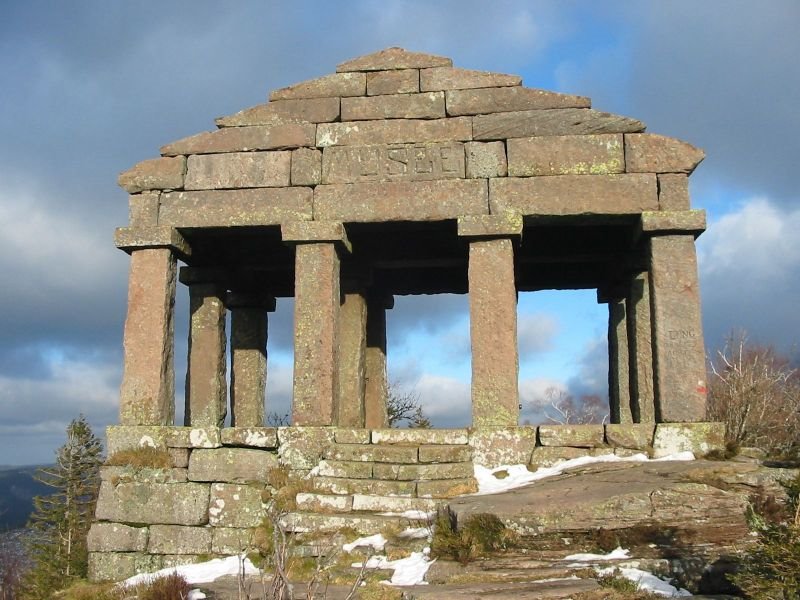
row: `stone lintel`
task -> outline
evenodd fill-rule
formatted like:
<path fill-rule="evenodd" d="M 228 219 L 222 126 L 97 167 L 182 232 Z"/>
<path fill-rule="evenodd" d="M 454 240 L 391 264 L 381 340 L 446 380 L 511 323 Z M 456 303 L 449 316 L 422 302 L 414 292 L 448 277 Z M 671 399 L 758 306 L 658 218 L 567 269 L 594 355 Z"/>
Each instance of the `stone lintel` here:
<path fill-rule="evenodd" d="M 597 289 L 597 304 L 606 304 L 614 302 L 627 296 L 629 289 L 627 285 L 617 282 L 601 287 Z"/>
<path fill-rule="evenodd" d="M 626 172 L 682 173 L 691 174 L 698 164 L 704 159 L 705 155 L 703 150 L 681 140 L 661 135 L 645 133 L 625 133 L 625 144 Z"/>
<path fill-rule="evenodd" d="M 267 312 L 274 312 L 276 308 L 276 299 L 274 295 L 260 292 L 251 292 L 229 291 L 226 296 L 226 304 L 230 309 L 241 308 L 260 308 Z"/>
<path fill-rule="evenodd" d="M 511 212 L 498 215 L 471 215 L 459 217 L 457 221 L 458 235 L 462 237 L 483 238 L 491 238 L 504 237 L 520 239 L 522 235 L 523 225 L 523 219 L 521 215 Z"/>
<path fill-rule="evenodd" d="M 229 271 L 221 268 L 216 268 L 194 267 L 184 266 L 179 269 L 179 282 L 185 285 L 189 285 L 203 283 L 221 282 L 226 280 L 228 275 Z"/>
<path fill-rule="evenodd" d="M 137 193 L 148 190 L 159 189 L 175 189 L 183 187 L 186 170 L 186 157 L 182 156 L 171 158 L 165 157 L 145 160 L 119 175 L 118 184 L 129 193 Z"/>
<path fill-rule="evenodd" d="M 638 232 L 640 234 L 661 235 L 690 234 L 697 238 L 706 228 L 706 210 L 671 211 L 644 211 L 641 216 Z"/>
<path fill-rule="evenodd" d="M 388 310 L 394 308 L 395 300 L 393 295 L 384 291 L 373 290 L 372 289 L 367 294 L 370 305 Z"/>
<path fill-rule="evenodd" d="M 182 259 L 191 257 L 191 247 L 178 230 L 172 227 L 162 226 L 151 226 L 149 227 L 125 228 L 116 228 L 115 233 L 115 245 L 129 254 L 136 250 L 158 248 L 170 248 Z"/>
<path fill-rule="evenodd" d="M 352 253 L 352 248 L 345 229 L 343 223 L 334 221 L 292 221 L 281 224 L 281 234 L 284 242 L 292 242 L 300 244 L 305 243 L 313 243 L 328 242 L 335 243 L 342 248 Z"/>

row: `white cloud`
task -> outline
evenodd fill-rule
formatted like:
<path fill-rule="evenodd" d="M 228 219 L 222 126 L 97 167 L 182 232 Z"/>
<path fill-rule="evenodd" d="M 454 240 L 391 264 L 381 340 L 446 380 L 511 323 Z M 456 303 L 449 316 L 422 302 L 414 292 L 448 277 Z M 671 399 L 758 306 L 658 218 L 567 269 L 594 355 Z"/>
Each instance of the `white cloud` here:
<path fill-rule="evenodd" d="M 529 314 L 523 313 L 518 316 L 518 341 L 520 357 L 523 359 L 531 355 L 538 354 L 553 350 L 555 338 L 560 329 L 559 324 L 555 316 L 547 313 L 537 313 Z"/>
<path fill-rule="evenodd" d="M 453 378 L 432 374 L 422 374 L 411 388 L 418 393 L 421 405 L 425 414 L 430 417 L 434 425 L 440 427 L 449 427 L 468 426 L 471 422 L 471 411 L 470 384 Z"/>
<path fill-rule="evenodd" d="M 542 377 L 535 378 L 521 380 L 519 384 L 520 399 L 524 410 L 531 408 L 538 409 L 549 404 L 548 393 L 552 390 L 559 392 L 569 393 L 566 383 L 557 379 Z"/>
<path fill-rule="evenodd" d="M 724 336 L 732 330 L 742 328 L 748 331 L 754 341 L 775 344 L 782 352 L 797 344 L 800 327 L 800 312 L 796 309 L 800 294 L 800 237 L 796 234 L 800 229 L 800 209 L 781 206 L 763 197 L 755 197 L 745 202 L 735 210 L 712 223 L 707 232 L 697 241 L 707 349 L 711 352 L 722 343 Z"/>

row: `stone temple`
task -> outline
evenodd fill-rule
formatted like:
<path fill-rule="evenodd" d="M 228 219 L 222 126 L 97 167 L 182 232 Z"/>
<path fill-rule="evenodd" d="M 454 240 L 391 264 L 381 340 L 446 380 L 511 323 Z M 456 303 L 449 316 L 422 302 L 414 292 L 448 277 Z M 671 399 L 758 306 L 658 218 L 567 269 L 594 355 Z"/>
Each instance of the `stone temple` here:
<path fill-rule="evenodd" d="M 720 426 L 706 422 L 705 360 L 694 240 L 705 228 L 705 212 L 690 209 L 688 177 L 705 155 L 684 141 L 647 132 L 639 120 L 592 109 L 589 98 L 523 87 L 518 76 L 454 68 L 448 58 L 391 48 L 339 64 L 335 73 L 271 92 L 268 102 L 216 120 L 217 128 L 165 145 L 160 157 L 143 161 L 121 175 L 120 184 L 130 195 L 130 223 L 116 232 L 116 245 L 131 255 L 119 425 L 108 428 L 108 453 L 151 445 L 169 452 L 171 468 L 104 467 L 95 523 L 90 534 L 91 577 L 116 580 L 138 572 L 246 550 L 263 516 L 262 500 L 272 472 L 281 467 L 293 478 L 309 477 L 285 523 L 298 531 L 335 529 L 347 525 L 369 534 L 380 530 L 383 511 L 428 510 L 443 499 L 474 490 L 473 464 L 543 464 L 583 454 L 667 454 L 676 450 L 707 451 L 721 442 Z M 610 425 L 519 426 L 517 293 L 547 289 L 597 289 L 598 302 L 608 304 Z M 470 310 L 472 427 L 465 429 L 403 430 L 387 429 L 386 316 L 396 295 L 468 293 Z M 268 316 L 279 298 L 295 298 L 292 426 L 265 427 Z M 188 287 L 191 317 L 183 425 L 175 423 L 173 315 L 177 283 Z"/>

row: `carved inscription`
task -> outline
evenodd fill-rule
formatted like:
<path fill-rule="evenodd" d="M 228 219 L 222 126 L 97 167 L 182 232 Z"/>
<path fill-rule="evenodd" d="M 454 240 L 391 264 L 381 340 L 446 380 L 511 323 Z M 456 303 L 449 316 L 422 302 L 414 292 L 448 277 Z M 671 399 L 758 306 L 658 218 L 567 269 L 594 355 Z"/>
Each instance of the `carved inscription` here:
<path fill-rule="evenodd" d="M 684 340 L 695 339 L 698 337 L 698 333 L 696 331 L 680 330 L 669 330 L 668 335 L 670 340 Z"/>
<path fill-rule="evenodd" d="M 375 181 L 416 181 L 459 178 L 465 178 L 465 163 L 464 144 L 455 142 L 442 143 L 381 145 L 371 146 L 334 146 L 326 148 L 323 153 L 322 180 L 323 184 L 357 183 Z"/>

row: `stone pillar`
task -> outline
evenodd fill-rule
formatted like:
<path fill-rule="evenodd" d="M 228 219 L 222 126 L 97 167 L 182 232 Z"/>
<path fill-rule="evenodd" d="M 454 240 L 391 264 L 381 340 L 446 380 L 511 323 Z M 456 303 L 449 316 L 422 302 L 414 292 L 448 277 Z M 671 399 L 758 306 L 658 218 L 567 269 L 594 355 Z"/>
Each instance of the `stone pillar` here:
<path fill-rule="evenodd" d="M 120 424 L 125 425 L 172 425 L 174 421 L 174 326 L 173 319 L 176 282 L 176 260 L 169 248 L 155 248 L 132 251 L 131 256 L 128 298 L 128 309 L 124 332 L 124 366 L 120 397 Z"/>
<path fill-rule="evenodd" d="M 659 422 L 691 422 L 704 420 L 706 409 L 706 371 L 694 237 L 690 235 L 657 235 L 649 239 L 649 252 L 650 266 L 649 274 L 655 380 L 656 415 Z"/>
<path fill-rule="evenodd" d="M 626 312 L 626 303 L 624 299 L 613 299 L 608 301 L 609 311 L 608 342 L 609 374 L 609 396 L 610 418 L 611 423 L 629 423 L 633 422 L 631 410 L 629 383 L 629 342 L 627 333 Z"/>
<path fill-rule="evenodd" d="M 174 421 L 174 308 L 176 284 L 176 255 L 189 256 L 190 248 L 175 229 L 162 227 L 141 227 L 134 229 L 118 229 L 115 233 L 116 246 L 131 254 L 128 297 L 128 309 L 124 329 L 124 365 L 120 396 L 120 425 L 172 425 Z"/>
<path fill-rule="evenodd" d="M 229 293 L 227 302 L 231 313 L 231 379 L 230 386 L 231 408 L 231 426 L 240 427 L 263 427 L 265 419 L 265 396 L 267 373 L 268 312 L 275 310 L 275 298 L 259 294 Z"/>
<path fill-rule="evenodd" d="M 655 423 L 655 405 L 653 383 L 653 360 L 651 326 L 649 280 L 647 273 L 641 273 L 633 277 L 626 303 L 627 330 L 630 366 L 630 390 L 632 415 L 634 422 Z"/>
<path fill-rule="evenodd" d="M 366 344 L 365 367 L 365 427 L 372 429 L 388 427 L 388 404 L 389 388 L 387 370 L 386 310 L 393 307 L 393 299 L 391 295 L 369 294 L 367 302 Z"/>
<path fill-rule="evenodd" d="M 292 424 L 296 426 L 331 426 L 338 414 L 338 400 L 339 392 L 338 337 L 340 302 L 340 248 L 350 248 L 342 223 L 329 222 L 292 222 L 282 225 L 283 241 L 296 243 L 295 268 L 294 370 Z"/>
<path fill-rule="evenodd" d="M 188 346 L 188 361 L 186 379 L 184 424 L 188 426 L 205 427 L 222 427 L 227 413 L 226 346 L 226 333 L 225 329 L 226 311 L 223 298 L 225 292 L 218 285 L 211 283 L 193 283 L 189 285 L 190 309 L 190 322 Z"/>
<path fill-rule="evenodd" d="M 463 217 L 458 219 L 458 234 L 470 238 L 468 278 L 470 310 L 470 331 L 472 354 L 472 378 L 471 387 L 473 427 L 500 426 L 518 426 L 519 417 L 517 322 L 517 294 L 515 285 L 513 237 L 521 234 L 522 218 L 510 216 Z"/>
<path fill-rule="evenodd" d="M 363 293 L 358 291 L 349 291 L 344 294 L 344 300 L 340 307 L 339 318 L 339 407 L 336 422 L 339 426 L 362 428 L 365 422 L 365 387 L 367 304 Z"/>

